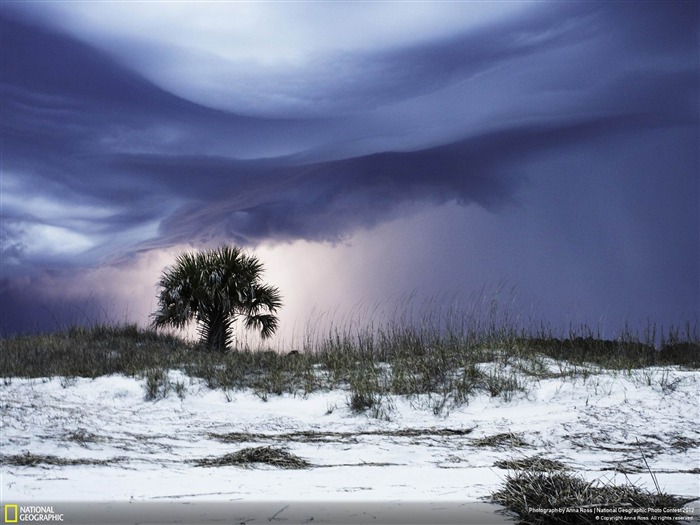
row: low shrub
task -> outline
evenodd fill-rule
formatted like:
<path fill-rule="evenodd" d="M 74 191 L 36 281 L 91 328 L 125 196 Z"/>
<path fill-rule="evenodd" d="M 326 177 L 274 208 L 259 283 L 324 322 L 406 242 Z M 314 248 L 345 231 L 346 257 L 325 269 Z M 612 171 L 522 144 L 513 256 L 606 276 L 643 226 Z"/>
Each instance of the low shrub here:
<path fill-rule="evenodd" d="M 503 488 L 493 494 L 491 499 L 518 517 L 520 523 L 526 525 L 548 525 L 553 524 L 584 525 L 600 523 L 601 516 L 605 516 L 607 520 L 621 521 L 656 520 L 660 514 L 652 509 L 665 509 L 682 508 L 689 500 L 660 492 L 650 492 L 632 484 L 616 485 L 609 483 L 589 482 L 577 475 L 562 471 L 545 471 L 529 468 L 507 476 Z M 663 515 L 667 517 L 672 514 L 667 511 Z"/>

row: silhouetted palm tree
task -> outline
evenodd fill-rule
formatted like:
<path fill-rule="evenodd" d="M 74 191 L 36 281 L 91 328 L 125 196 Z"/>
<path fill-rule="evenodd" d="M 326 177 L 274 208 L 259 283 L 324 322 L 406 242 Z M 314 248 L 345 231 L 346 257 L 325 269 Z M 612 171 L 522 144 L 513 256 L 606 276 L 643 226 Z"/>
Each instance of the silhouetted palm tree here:
<path fill-rule="evenodd" d="M 226 352 L 233 339 L 233 323 L 242 316 L 246 328 L 259 330 L 263 338 L 270 337 L 278 327 L 278 318 L 273 314 L 282 306 L 281 297 L 278 288 L 261 284 L 262 265 L 256 257 L 245 254 L 240 248 L 225 246 L 214 250 L 181 254 L 173 266 L 165 269 L 159 282 L 159 311 L 153 315 L 153 324 L 156 328 L 166 326 L 184 328 L 191 320 L 196 319 L 200 336 L 207 348 Z"/>

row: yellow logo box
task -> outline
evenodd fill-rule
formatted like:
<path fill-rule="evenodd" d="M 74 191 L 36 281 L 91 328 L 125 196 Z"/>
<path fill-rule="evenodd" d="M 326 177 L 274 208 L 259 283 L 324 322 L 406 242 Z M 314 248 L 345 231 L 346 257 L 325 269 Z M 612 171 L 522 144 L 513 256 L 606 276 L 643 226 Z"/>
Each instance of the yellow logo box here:
<path fill-rule="evenodd" d="M 18 504 L 6 504 L 4 507 L 4 523 L 18 523 Z"/>

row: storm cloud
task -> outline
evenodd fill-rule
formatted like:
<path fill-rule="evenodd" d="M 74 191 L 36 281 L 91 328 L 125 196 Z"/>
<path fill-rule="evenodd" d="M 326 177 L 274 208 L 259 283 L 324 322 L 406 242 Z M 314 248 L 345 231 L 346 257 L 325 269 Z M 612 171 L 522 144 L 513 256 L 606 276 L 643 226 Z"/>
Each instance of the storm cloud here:
<path fill-rule="evenodd" d="M 234 242 L 250 248 L 294 253 L 288 267 L 305 273 L 310 265 L 298 243 L 322 246 L 326 259 L 350 247 L 370 261 L 378 251 L 386 261 L 415 260 L 402 279 L 378 275 L 325 277 L 351 281 L 371 299 L 423 286 L 433 292 L 474 290 L 485 282 L 508 280 L 541 307 L 544 316 L 575 306 L 585 318 L 655 318 L 660 322 L 697 321 L 700 288 L 698 157 L 699 6 L 686 2 L 628 4 L 587 2 L 504 6 L 488 3 L 371 5 L 372 13 L 349 5 L 187 4 L 5 4 L 0 8 L 2 49 L 0 138 L 2 142 L 2 329 L 9 332 L 55 324 L 67 301 L 88 318 L 131 295 L 100 284 L 99 276 L 140 268 L 133 279 L 151 279 L 160 267 L 145 267 L 170 250 Z M 404 229 L 424 238 L 416 245 L 391 243 Z M 421 277 L 437 258 L 451 261 L 438 276 Z M 466 277 L 460 261 L 471 260 Z M 148 310 L 139 294 L 137 310 Z"/>

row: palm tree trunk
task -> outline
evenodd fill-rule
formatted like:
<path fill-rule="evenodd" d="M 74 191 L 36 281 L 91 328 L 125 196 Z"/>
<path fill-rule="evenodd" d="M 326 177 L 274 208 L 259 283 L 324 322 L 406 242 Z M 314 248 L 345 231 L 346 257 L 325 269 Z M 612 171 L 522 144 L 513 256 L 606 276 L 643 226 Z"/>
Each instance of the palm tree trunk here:
<path fill-rule="evenodd" d="M 231 318 L 222 310 L 215 310 L 208 315 L 203 321 L 204 325 L 202 334 L 205 345 L 210 350 L 225 353 L 228 348 L 228 344 L 231 339 L 230 326 Z"/>

